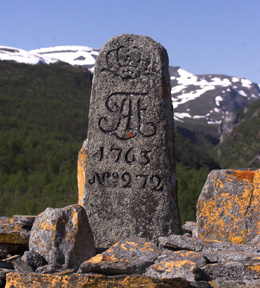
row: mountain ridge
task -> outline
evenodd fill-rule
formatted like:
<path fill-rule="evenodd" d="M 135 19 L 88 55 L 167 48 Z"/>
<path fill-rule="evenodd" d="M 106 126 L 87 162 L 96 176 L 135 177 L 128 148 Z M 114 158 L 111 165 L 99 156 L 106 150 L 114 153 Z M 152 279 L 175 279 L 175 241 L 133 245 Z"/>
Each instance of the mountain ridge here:
<path fill-rule="evenodd" d="M 172 103 L 174 110 L 175 125 L 193 130 L 208 130 L 214 137 L 218 137 L 220 126 L 225 116 L 229 113 L 235 112 L 260 98 L 260 90 L 259 85 L 245 78 L 240 78 L 233 76 L 214 74 L 195 75 L 179 67 L 170 66 L 169 69 L 171 85 L 171 91 Z M 29 64 L 49 64 L 61 61 L 74 66 L 82 66 L 93 72 L 96 59 L 98 55 L 99 49 L 84 46 L 68 45 L 66 46 L 59 46 L 36 49 L 28 51 L 16 48 L 4 46 L 0 46 L 0 60 L 6 60 Z"/>

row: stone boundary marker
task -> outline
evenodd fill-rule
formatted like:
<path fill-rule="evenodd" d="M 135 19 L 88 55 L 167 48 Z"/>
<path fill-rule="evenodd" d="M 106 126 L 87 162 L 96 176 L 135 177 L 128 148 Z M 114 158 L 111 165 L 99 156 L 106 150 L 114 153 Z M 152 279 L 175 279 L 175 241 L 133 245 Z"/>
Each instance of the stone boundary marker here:
<path fill-rule="evenodd" d="M 96 245 L 102 247 L 107 247 L 126 237 L 137 236 L 154 240 L 161 236 L 165 236 L 173 233 L 178 234 L 182 231 L 177 202 L 177 191 L 174 152 L 174 127 L 173 114 L 170 93 L 170 82 L 168 70 L 168 56 L 166 50 L 158 43 L 148 37 L 124 34 L 109 40 L 101 50 L 96 62 L 90 104 L 88 135 L 86 144 L 85 181 L 84 193 L 79 193 L 79 203 L 85 207 L 88 214 L 90 225 L 94 234 Z M 80 159 L 85 159 L 81 154 Z"/>

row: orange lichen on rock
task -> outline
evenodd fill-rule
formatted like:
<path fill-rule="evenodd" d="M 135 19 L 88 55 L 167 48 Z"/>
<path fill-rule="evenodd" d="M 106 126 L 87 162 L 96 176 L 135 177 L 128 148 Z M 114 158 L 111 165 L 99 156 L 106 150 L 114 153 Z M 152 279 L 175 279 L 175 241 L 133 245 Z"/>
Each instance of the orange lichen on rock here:
<path fill-rule="evenodd" d="M 78 268 L 81 263 L 93 257 L 96 253 L 93 236 L 89 224 L 85 209 L 78 204 L 74 204 L 63 208 L 48 208 L 37 217 L 31 231 L 31 235 L 29 243 L 29 249 L 34 251 L 40 254 L 47 260 L 49 264 L 60 265 L 64 265 L 68 268 Z"/>
<path fill-rule="evenodd" d="M 237 244 L 245 244 L 247 243 L 260 233 L 260 218 L 259 214 L 260 208 L 260 170 L 253 171 L 233 170 L 222 170 L 218 171 L 212 171 L 203 189 L 198 201 L 197 210 L 197 216 L 199 237 L 205 239 L 225 241 L 231 242 Z"/>
<path fill-rule="evenodd" d="M 10 217 L 0 217 L 0 243 L 3 244 L 11 244 L 28 245 L 29 241 L 30 234 L 27 230 L 23 228 L 23 225 L 15 223 L 14 219 Z"/>
<path fill-rule="evenodd" d="M 130 241 L 126 240 L 123 240 L 117 243 L 107 250 L 98 256 L 98 255 L 86 261 L 80 266 L 79 273 L 100 273 L 108 275 L 111 275 L 144 273 L 146 268 L 159 256 L 159 251 L 157 247 L 154 243 L 147 242 L 143 239 L 139 238 L 132 239 Z"/>
<path fill-rule="evenodd" d="M 234 176 L 238 179 L 236 180 L 242 181 L 246 180 L 252 182 L 253 182 L 255 174 L 255 171 L 250 171 L 250 169 L 246 170 L 248 171 L 238 170 L 231 170 L 234 172 Z"/>
<path fill-rule="evenodd" d="M 193 262 L 189 260 L 180 260 L 176 261 L 170 260 L 168 261 L 163 261 L 157 264 L 155 264 L 151 267 L 154 267 L 152 268 L 160 272 L 165 271 L 166 273 L 170 273 L 174 268 L 176 271 L 176 277 L 178 277 L 177 275 L 178 275 L 183 267 L 191 266 L 196 267 L 196 264 Z"/>
<path fill-rule="evenodd" d="M 51 287 L 68 288 L 96 288 L 94 287 L 103 288 L 111 287 L 120 288 L 134 288 L 143 287 L 156 288 L 163 287 L 168 288 L 172 287 L 181 288 L 186 288 L 190 287 L 189 282 L 183 279 L 151 279 L 151 278 L 139 275 L 127 276 L 119 276 L 109 277 L 102 275 L 97 274 L 92 275 L 72 274 L 73 275 L 60 276 L 49 274 L 39 274 L 33 273 L 29 274 L 25 273 L 8 273 L 7 275 L 6 288 L 47 288 Z"/>
<path fill-rule="evenodd" d="M 86 147 L 87 141 L 86 139 L 83 143 L 82 147 L 78 155 L 77 175 L 78 189 L 78 204 L 83 205 L 83 197 L 85 182 L 85 178 L 86 158 L 87 152 Z"/>

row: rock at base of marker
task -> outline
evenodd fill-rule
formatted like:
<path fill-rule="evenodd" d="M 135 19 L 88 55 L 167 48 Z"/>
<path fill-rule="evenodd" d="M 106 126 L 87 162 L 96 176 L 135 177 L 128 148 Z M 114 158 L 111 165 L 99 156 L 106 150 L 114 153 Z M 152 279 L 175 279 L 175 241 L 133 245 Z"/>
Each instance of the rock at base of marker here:
<path fill-rule="evenodd" d="M 143 239 L 139 239 L 128 239 L 124 241 L 121 241 L 115 244 L 110 248 L 101 254 L 99 254 L 85 262 L 80 266 L 79 273 L 99 273 L 108 275 L 127 274 L 140 274 L 144 273 L 146 269 L 149 265 L 153 264 L 154 260 L 159 256 L 160 251 L 154 243 L 148 242 Z"/>
<path fill-rule="evenodd" d="M 79 205 L 73 205 L 63 208 L 48 208 L 37 217 L 32 228 L 29 246 L 30 251 L 34 251 L 40 254 L 43 258 L 47 260 L 48 264 L 61 265 L 64 267 L 77 269 L 81 263 L 94 256 L 96 252 L 93 237 L 84 208 Z"/>
<path fill-rule="evenodd" d="M 199 237 L 203 239 L 225 241 L 238 244 L 246 244 L 253 240 L 256 236 L 260 234 L 260 170 L 235 170 L 230 169 L 226 170 L 213 170 L 209 175 L 200 195 L 197 206 L 197 225 Z"/>
<path fill-rule="evenodd" d="M 30 274 L 24 273 L 20 274 L 16 273 L 8 273 L 6 277 L 6 284 L 5 288 L 26 288 L 30 287 L 35 288 L 46 288 L 53 287 L 66 288 L 73 288 L 96 287 L 121 287 L 134 288 L 138 287 L 167 288 L 187 288 L 192 287 L 187 280 L 178 278 L 176 279 L 151 279 L 151 278 L 139 275 L 119 276 L 115 276 L 93 275 L 75 274 L 63 276 L 51 275 L 36 274 L 34 273 Z"/>

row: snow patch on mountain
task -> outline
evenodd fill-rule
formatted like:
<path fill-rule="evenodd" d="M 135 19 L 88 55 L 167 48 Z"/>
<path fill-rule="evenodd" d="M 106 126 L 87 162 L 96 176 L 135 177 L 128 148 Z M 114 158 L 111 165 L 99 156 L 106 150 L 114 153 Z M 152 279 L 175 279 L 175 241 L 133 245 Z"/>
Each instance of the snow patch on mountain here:
<path fill-rule="evenodd" d="M 0 60 L 5 61 L 3 60 L 10 61 L 14 61 L 19 63 L 32 64 L 30 65 L 41 64 L 48 64 L 57 62 L 59 60 L 48 57 L 41 57 L 43 56 L 36 54 L 38 53 L 32 53 L 28 51 L 21 49 L 5 46 L 0 46 Z"/>
<path fill-rule="evenodd" d="M 29 51 L 31 53 L 40 55 L 44 57 L 47 57 L 51 55 L 51 57 L 70 64 L 70 65 L 74 65 L 85 66 L 91 70 L 92 72 L 94 67 L 95 63 L 99 50 L 85 46 L 58 46 L 54 47 L 42 48 Z"/>
<path fill-rule="evenodd" d="M 209 74 L 205 75 L 194 75 L 179 67 L 172 67 L 170 69 L 172 89 L 171 88 L 172 103 L 175 111 L 174 116 L 176 121 L 181 122 L 189 121 L 191 119 L 198 121 L 204 120 L 209 124 L 219 124 L 226 112 L 237 110 L 249 103 L 254 101 L 260 98 L 259 86 L 247 79 L 243 79 L 236 77 L 232 77 L 224 75 L 213 75 Z M 187 108 L 191 111 L 187 115 Z"/>

